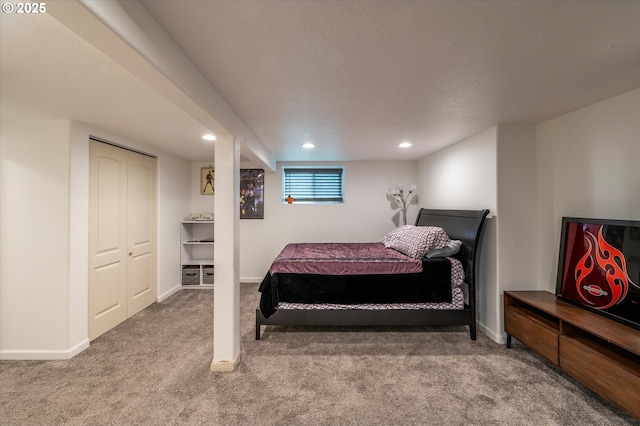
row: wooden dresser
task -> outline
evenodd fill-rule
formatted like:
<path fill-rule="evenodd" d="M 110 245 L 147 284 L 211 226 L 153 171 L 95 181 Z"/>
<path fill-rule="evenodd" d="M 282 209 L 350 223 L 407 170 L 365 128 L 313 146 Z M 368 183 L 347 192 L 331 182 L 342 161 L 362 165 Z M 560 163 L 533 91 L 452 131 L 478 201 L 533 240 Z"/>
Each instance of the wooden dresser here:
<path fill-rule="evenodd" d="M 504 295 L 504 327 L 507 334 L 507 347 L 511 348 L 511 339 L 514 337 L 598 394 L 612 402 L 640 420 L 640 331 L 577 306 L 556 299 L 554 294 L 544 291 L 506 291 Z"/>

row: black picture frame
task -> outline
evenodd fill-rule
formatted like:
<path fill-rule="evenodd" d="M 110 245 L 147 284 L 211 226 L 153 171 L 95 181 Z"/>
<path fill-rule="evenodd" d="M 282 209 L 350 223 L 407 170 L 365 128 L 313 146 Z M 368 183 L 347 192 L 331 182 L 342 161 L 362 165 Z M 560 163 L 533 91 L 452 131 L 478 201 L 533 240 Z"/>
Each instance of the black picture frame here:
<path fill-rule="evenodd" d="M 636 328 L 640 330 L 640 241 L 635 239 L 640 229 L 640 221 L 564 217 L 562 223 L 555 296 L 562 300 L 584 308 Z"/>
<path fill-rule="evenodd" d="M 264 169 L 240 169 L 240 219 L 264 219 Z"/>
<path fill-rule="evenodd" d="M 200 195 L 214 195 L 215 191 L 215 169 L 212 167 L 201 167 L 201 174 L 200 178 L 201 182 L 200 187 Z"/>

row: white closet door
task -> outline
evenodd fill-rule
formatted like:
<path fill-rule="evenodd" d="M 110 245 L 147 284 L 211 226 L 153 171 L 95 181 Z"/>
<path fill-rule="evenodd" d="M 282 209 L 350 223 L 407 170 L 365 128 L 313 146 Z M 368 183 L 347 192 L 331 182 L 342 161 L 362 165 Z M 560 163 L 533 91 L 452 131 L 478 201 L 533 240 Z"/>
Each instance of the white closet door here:
<path fill-rule="evenodd" d="M 131 316 L 150 305 L 156 300 L 156 281 L 155 242 L 156 208 L 155 159 L 145 155 L 129 152 L 128 161 L 128 178 L 129 182 L 128 199 L 128 239 L 130 249 L 129 253 L 128 278 L 128 316 Z"/>
<path fill-rule="evenodd" d="M 89 338 L 92 340 L 153 303 L 156 298 L 156 246 L 155 242 L 156 210 L 156 167 L 154 158 L 95 141 L 90 141 L 90 266 L 89 289 Z"/>
<path fill-rule="evenodd" d="M 115 326 L 127 318 L 127 266 L 128 260 L 127 237 L 127 201 L 128 183 L 127 152 L 112 146 L 90 140 L 90 234 L 89 243 L 90 247 L 89 306 L 89 338 L 92 340 Z"/>

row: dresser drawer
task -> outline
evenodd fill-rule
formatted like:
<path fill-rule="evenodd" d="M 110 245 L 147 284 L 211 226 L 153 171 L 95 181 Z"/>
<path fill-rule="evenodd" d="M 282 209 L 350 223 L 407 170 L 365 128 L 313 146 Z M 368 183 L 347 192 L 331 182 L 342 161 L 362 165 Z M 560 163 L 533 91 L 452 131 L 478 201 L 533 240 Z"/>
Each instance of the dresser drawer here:
<path fill-rule="evenodd" d="M 560 336 L 560 352 L 561 368 L 576 379 L 605 398 L 615 403 L 635 416 L 640 419 L 640 365 L 621 358 L 618 363 L 615 358 L 608 354 L 603 353 L 592 345 L 588 345 L 575 338 L 564 336 Z"/>
<path fill-rule="evenodd" d="M 558 357 L 558 333 L 557 328 L 550 326 L 544 318 L 537 318 L 536 315 L 529 311 L 520 307 L 508 305 L 505 308 L 505 331 L 533 350 L 554 364 L 559 366 Z"/>

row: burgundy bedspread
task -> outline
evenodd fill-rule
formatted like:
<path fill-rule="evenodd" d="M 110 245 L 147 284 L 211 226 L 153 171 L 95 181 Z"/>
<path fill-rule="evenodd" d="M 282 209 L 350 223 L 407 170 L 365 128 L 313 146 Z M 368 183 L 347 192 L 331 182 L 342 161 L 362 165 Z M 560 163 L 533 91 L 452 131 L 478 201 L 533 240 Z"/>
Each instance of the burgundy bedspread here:
<path fill-rule="evenodd" d="M 422 263 L 420 259 L 413 259 L 395 250 L 386 247 L 381 243 L 300 243 L 287 245 L 274 261 L 269 271 L 272 276 L 278 273 L 339 275 L 362 275 L 418 273 L 422 271 Z"/>

